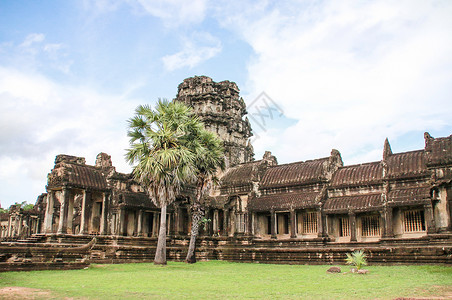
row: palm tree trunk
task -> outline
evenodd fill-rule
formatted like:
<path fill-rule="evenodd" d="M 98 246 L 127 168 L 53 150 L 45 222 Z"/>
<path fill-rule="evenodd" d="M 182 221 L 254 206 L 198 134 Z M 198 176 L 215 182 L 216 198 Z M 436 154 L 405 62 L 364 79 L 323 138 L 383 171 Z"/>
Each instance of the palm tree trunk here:
<path fill-rule="evenodd" d="M 196 263 L 195 249 L 196 245 L 196 240 L 199 233 L 199 230 L 200 222 L 203 216 L 203 213 L 199 204 L 200 203 L 196 203 L 193 205 L 192 222 L 191 235 L 190 242 L 187 255 L 185 261 L 187 263 Z"/>
<path fill-rule="evenodd" d="M 167 205 L 165 205 L 161 207 L 160 223 L 160 227 L 157 246 L 155 255 L 154 264 L 159 265 L 165 265 L 167 264 L 166 255 L 166 219 Z"/>

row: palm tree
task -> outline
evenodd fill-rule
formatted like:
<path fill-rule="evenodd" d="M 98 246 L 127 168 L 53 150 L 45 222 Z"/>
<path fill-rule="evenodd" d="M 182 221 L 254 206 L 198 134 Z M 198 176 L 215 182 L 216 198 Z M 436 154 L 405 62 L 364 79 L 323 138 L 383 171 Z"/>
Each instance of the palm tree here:
<path fill-rule="evenodd" d="M 173 202 L 182 185 L 193 178 L 195 171 L 194 167 L 195 153 L 187 145 L 191 142 L 191 129 L 202 126 L 198 118 L 194 117 L 189 107 L 179 102 L 170 102 L 159 99 L 154 111 L 147 105 L 137 107 L 135 116 L 129 120 L 129 135 L 131 148 L 127 149 L 126 160 L 132 165 L 136 164 L 132 172 L 134 179 L 144 187 L 155 205 L 161 209 L 160 227 L 154 264 L 166 264 L 166 220 L 167 206 Z"/>
<path fill-rule="evenodd" d="M 188 251 L 185 262 L 190 263 L 195 263 L 196 261 L 195 251 L 196 239 L 199 233 L 199 227 L 205 214 L 204 208 L 201 200 L 208 189 L 211 183 L 216 181 L 215 175 L 219 169 L 224 170 L 225 166 L 223 143 L 215 134 L 204 129 L 194 132 L 195 137 L 192 140 L 195 145 L 191 145 L 194 150 L 195 156 L 196 188 L 196 195 L 191 204 L 192 218 L 192 224 L 190 242 Z"/>

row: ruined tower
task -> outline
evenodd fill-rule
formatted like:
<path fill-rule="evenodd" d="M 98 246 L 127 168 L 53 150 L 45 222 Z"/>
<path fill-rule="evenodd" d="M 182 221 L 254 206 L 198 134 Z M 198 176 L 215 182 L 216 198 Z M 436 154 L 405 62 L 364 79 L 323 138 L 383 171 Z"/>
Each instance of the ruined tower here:
<path fill-rule="evenodd" d="M 245 102 L 239 95 L 239 89 L 235 83 L 229 81 L 215 82 L 210 78 L 206 76 L 195 76 L 184 80 L 178 87 L 178 93 L 175 101 L 180 101 L 193 108 L 195 112 L 205 124 L 206 129 L 216 133 L 224 142 L 226 161 L 226 166 L 231 167 L 238 164 L 254 160 L 254 153 L 248 138 L 252 136 L 250 123 L 245 116 L 247 114 Z"/>

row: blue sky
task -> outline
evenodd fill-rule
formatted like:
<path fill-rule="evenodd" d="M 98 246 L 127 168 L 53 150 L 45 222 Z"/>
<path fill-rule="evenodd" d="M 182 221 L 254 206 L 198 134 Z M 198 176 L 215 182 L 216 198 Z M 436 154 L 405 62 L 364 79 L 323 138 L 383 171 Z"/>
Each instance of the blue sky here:
<path fill-rule="evenodd" d="M 4 1 L 0 2 L 0 201 L 3 208 L 15 202 L 27 201 L 33 203 L 38 195 L 45 191 L 46 176 L 53 166 L 54 157 L 61 153 L 82 156 L 92 165 L 98 152 L 109 152 L 118 171 L 129 172 L 130 168 L 122 158 L 127 147 L 126 122 L 138 104 L 153 103 L 160 97 L 171 99 L 176 95 L 178 85 L 185 78 L 197 75 L 208 75 L 216 81 L 228 80 L 236 82 L 246 103 L 250 105 L 263 90 L 282 113 L 267 119 L 263 127 L 250 117 L 256 135 L 253 141 L 257 160 L 266 149 L 272 151 L 281 163 L 325 157 L 334 148 L 339 149 L 346 164 L 381 160 L 384 139 L 388 136 L 394 152 L 423 149 L 423 132 L 428 131 L 435 137 L 451 135 L 452 128 L 452 1 L 446 1 L 183 1 L 108 0 L 92 1 Z M 256 114 L 256 105 L 252 105 L 248 112 Z"/>

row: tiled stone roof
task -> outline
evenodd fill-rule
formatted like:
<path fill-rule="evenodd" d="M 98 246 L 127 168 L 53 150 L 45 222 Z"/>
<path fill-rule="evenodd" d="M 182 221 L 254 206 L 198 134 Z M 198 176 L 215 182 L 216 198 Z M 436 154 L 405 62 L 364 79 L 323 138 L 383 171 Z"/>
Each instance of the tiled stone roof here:
<path fill-rule="evenodd" d="M 317 203 L 318 196 L 320 195 L 320 192 L 312 191 L 294 191 L 296 192 L 282 193 L 272 194 L 254 198 L 250 199 L 248 204 L 248 208 L 252 211 L 268 211 L 272 209 L 282 210 L 291 209 L 299 209 L 303 208 L 314 207 Z"/>
<path fill-rule="evenodd" d="M 350 210 L 355 211 L 367 211 L 374 210 L 380 208 L 383 204 L 382 197 L 382 193 L 374 193 L 370 194 L 362 194 L 346 196 L 336 197 L 332 197 L 327 199 L 324 205 L 324 212 L 345 213 Z"/>
<path fill-rule="evenodd" d="M 425 154 L 424 150 L 417 150 L 419 151 L 414 151 L 394 154 L 390 155 L 385 161 L 388 168 L 388 172 L 386 177 L 391 178 L 403 178 L 415 176 L 420 175 L 427 175 L 427 170 L 425 162 Z"/>
<path fill-rule="evenodd" d="M 381 182 L 382 178 L 383 172 L 382 166 L 380 162 L 373 162 L 371 163 L 341 167 L 333 174 L 331 182 L 331 186 L 336 187 L 345 186 L 349 186 L 366 185 L 375 184 Z"/>
<path fill-rule="evenodd" d="M 68 171 L 69 178 L 68 183 L 73 186 L 88 187 L 98 189 L 107 189 L 106 175 L 100 170 L 90 166 L 82 165 L 71 164 L 67 164 L 66 167 Z"/>
<path fill-rule="evenodd" d="M 427 164 L 431 166 L 444 165 L 452 164 L 452 134 L 448 137 L 440 138 L 433 138 L 426 132 L 426 143 L 425 150 L 427 153 Z"/>
<path fill-rule="evenodd" d="M 119 203 L 120 205 L 132 208 L 146 208 L 155 209 L 156 207 L 147 194 L 143 193 L 124 192 L 119 195 Z"/>
<path fill-rule="evenodd" d="M 103 190 L 107 189 L 107 183 L 106 178 L 108 169 L 102 169 L 82 164 L 59 162 L 61 163 L 56 164 L 54 169 L 51 172 L 48 177 L 48 187 L 53 188 L 65 186 L 69 186 L 77 188 L 90 188 L 99 190 Z"/>
<path fill-rule="evenodd" d="M 221 186 L 237 186 L 249 184 L 254 180 L 259 180 L 255 177 L 257 174 L 257 169 L 261 161 L 255 161 L 238 165 L 228 170 L 225 175 L 221 179 Z"/>
<path fill-rule="evenodd" d="M 425 185 L 421 186 L 418 186 L 406 188 L 402 188 L 391 190 L 388 195 L 388 201 L 399 204 L 413 204 L 423 202 L 425 202 L 425 200 L 430 198 L 430 187 Z"/>
<path fill-rule="evenodd" d="M 326 170 L 329 158 L 323 158 L 304 162 L 298 162 L 270 167 L 265 173 L 261 182 L 261 188 L 267 188 L 289 186 L 319 182 L 325 179 L 325 170 Z"/>

